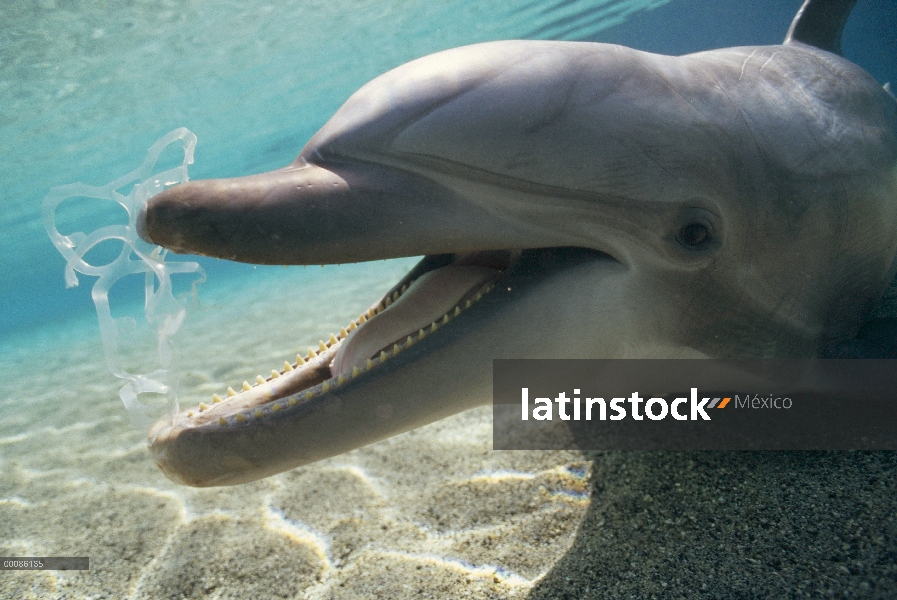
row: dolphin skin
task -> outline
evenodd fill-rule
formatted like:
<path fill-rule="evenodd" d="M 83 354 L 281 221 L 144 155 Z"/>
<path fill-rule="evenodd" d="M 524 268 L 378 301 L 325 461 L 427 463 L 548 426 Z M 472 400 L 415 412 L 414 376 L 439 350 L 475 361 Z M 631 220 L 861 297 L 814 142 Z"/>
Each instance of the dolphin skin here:
<path fill-rule="evenodd" d="M 195 487 L 244 483 L 350 450 L 491 401 L 492 358 L 828 357 L 856 337 L 897 271 L 897 102 L 865 71 L 840 56 L 840 34 L 853 2 L 809 0 L 800 10 L 783 45 L 729 48 L 672 58 L 608 44 L 540 41 L 493 42 L 448 50 L 410 62 L 375 79 L 357 91 L 307 144 L 293 163 L 273 172 L 240 178 L 189 182 L 152 197 L 137 223 L 143 238 L 173 250 L 260 264 L 325 264 L 424 255 L 423 260 L 370 310 L 304 357 L 286 362 L 269 377 L 158 422 L 149 434 L 150 453 L 169 478 Z"/>

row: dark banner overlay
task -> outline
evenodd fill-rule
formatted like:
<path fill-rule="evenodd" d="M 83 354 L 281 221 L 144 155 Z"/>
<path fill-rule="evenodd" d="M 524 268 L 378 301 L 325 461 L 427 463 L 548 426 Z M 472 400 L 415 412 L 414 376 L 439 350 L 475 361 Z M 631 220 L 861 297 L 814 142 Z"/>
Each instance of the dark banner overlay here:
<path fill-rule="evenodd" d="M 897 360 L 654 360 L 493 360 L 494 449 L 669 450 L 897 450 Z"/>
<path fill-rule="evenodd" d="M 0 570 L 89 570 L 89 557 L 0 557 Z"/>

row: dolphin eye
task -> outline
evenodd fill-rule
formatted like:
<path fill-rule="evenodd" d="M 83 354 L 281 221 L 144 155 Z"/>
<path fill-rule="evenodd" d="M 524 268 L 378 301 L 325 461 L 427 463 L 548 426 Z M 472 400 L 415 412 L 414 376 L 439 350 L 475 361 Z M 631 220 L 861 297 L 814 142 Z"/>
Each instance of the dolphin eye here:
<path fill-rule="evenodd" d="M 708 227 L 704 223 L 698 222 L 690 222 L 682 227 L 679 232 L 677 237 L 679 242 L 688 249 L 699 249 L 707 245 L 711 238 L 711 233 Z"/>

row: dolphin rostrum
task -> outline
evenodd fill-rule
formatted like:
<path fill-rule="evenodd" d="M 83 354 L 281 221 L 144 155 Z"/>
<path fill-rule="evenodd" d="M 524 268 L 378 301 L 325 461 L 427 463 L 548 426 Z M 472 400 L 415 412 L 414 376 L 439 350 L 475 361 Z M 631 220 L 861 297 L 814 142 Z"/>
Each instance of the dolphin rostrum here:
<path fill-rule="evenodd" d="M 822 357 L 852 338 L 897 271 L 897 102 L 865 71 L 838 55 L 842 27 L 854 2 L 807 0 L 782 45 L 729 48 L 671 58 L 608 44 L 541 41 L 503 41 L 457 48 L 415 60 L 378 77 L 353 94 L 285 169 L 243 178 L 186 182 L 152 198 L 139 218 L 140 235 L 171 250 L 264 264 L 323 264 L 426 255 L 379 303 L 306 356 L 287 362 L 269 378 L 158 422 L 149 435 L 150 451 L 162 470 L 174 480 L 196 486 L 240 484 L 350 450 L 490 401 L 492 358 Z"/>

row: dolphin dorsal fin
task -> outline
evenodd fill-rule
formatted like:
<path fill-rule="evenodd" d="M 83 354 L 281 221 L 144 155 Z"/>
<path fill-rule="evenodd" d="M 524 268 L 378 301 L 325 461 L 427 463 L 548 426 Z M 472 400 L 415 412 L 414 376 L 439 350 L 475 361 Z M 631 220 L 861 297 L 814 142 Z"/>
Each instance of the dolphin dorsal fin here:
<path fill-rule="evenodd" d="M 841 40 L 842 32 L 851 11 L 857 0 L 806 0 L 797 13 L 787 33 L 784 43 L 799 42 L 806 44 L 837 54 L 841 55 Z"/>

